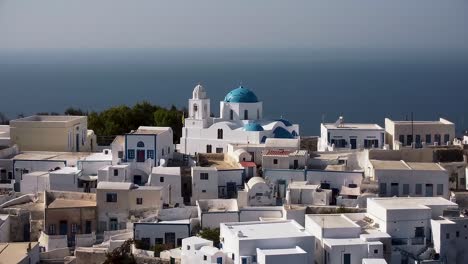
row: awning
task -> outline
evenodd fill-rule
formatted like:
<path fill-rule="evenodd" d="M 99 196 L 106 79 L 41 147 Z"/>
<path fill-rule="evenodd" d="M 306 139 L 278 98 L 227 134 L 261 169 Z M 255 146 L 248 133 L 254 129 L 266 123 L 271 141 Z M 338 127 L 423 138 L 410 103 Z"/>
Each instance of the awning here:
<path fill-rule="evenodd" d="M 80 180 L 85 181 L 97 181 L 98 177 L 99 176 L 91 175 L 82 175 L 78 177 Z"/>
<path fill-rule="evenodd" d="M 344 186 L 341 187 L 340 195 L 358 196 L 361 194 L 360 189 L 359 187 L 353 188 L 351 188 Z"/>
<path fill-rule="evenodd" d="M 253 162 L 240 162 L 241 166 L 245 168 L 248 167 L 256 167 L 256 164 Z"/>

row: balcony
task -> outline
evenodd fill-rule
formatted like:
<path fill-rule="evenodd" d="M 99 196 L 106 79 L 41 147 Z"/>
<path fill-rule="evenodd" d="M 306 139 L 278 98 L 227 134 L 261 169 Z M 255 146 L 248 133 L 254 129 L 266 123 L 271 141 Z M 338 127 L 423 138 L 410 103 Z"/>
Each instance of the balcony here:
<path fill-rule="evenodd" d="M 425 237 L 413 237 L 415 238 L 411 238 L 411 244 L 414 245 L 425 245 Z"/>
<path fill-rule="evenodd" d="M 392 245 L 395 246 L 399 246 L 408 245 L 408 239 L 406 238 L 392 238 Z"/>

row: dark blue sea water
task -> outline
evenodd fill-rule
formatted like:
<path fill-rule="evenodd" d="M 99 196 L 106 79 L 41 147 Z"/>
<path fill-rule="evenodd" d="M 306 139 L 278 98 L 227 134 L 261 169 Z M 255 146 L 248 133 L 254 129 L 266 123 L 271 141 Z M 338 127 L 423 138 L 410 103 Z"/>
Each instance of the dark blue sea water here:
<path fill-rule="evenodd" d="M 28 114 L 49 111 L 62 112 L 69 106 L 98 111 L 113 105 L 124 104 L 130 105 L 143 100 L 166 106 L 175 105 L 179 107 L 185 106 L 194 86 L 200 82 L 205 86 L 212 101 L 212 110 L 216 115 L 219 110 L 219 101 L 223 99 L 225 94 L 241 83 L 255 92 L 264 103 L 264 111 L 267 117 L 274 118 L 282 117 L 301 124 L 302 135 L 318 135 L 321 121 L 333 122 L 342 114 L 348 122 L 375 122 L 383 125 L 385 117 L 404 120 L 413 111 L 416 120 L 429 120 L 444 117 L 456 123 L 458 132 L 468 127 L 468 54 L 462 54 L 418 52 L 338 50 L 261 50 L 141 50 L 137 51 L 119 50 L 63 51 L 20 51 L 0 52 L 0 111 L 14 119 L 19 113 Z"/>

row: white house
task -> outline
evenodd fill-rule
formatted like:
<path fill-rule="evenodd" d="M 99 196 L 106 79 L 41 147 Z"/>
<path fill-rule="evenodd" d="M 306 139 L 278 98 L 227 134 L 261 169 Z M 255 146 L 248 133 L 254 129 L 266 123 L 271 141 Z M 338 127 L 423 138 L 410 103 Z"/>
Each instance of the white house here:
<path fill-rule="evenodd" d="M 138 222 L 133 224 L 134 239 L 142 242 L 142 245 L 148 246 L 147 249 L 156 245 L 165 245 L 171 248 L 180 247 L 182 246 L 182 239 L 190 237 L 192 235 L 192 231 L 195 225 L 194 221 L 190 219 L 182 219 L 184 220 L 162 221 Z"/>
<path fill-rule="evenodd" d="M 147 211 L 155 211 L 163 207 L 163 204 L 167 202 L 167 198 L 164 195 L 164 187 L 156 186 L 140 186 L 126 182 L 98 182 L 96 197 L 98 209 L 99 231 L 126 229 L 127 223 L 132 215 L 136 217 Z"/>
<path fill-rule="evenodd" d="M 439 219 L 444 215 L 444 211 L 458 208 L 457 204 L 440 197 L 394 197 L 392 198 L 369 198 L 367 204 L 367 215 L 370 220 L 369 224 L 374 226 L 382 232 L 388 233 L 392 238 L 392 246 L 394 249 L 391 258 L 393 263 L 400 263 L 403 261 L 414 261 L 424 252 L 433 236 L 431 232 L 431 219 Z"/>
<path fill-rule="evenodd" d="M 332 201 L 332 191 L 329 189 L 321 189 L 319 185 L 310 184 L 306 181 L 296 181 L 290 183 L 287 188 L 287 192 L 286 199 L 287 204 L 293 204 L 316 205 L 330 205 Z"/>
<path fill-rule="evenodd" d="M 379 185 L 379 194 L 381 197 L 402 196 L 424 196 L 428 197 L 437 196 L 449 198 L 449 176 L 446 170 L 437 163 L 408 162 L 402 161 L 394 161 L 370 160 L 370 177 L 377 181 Z"/>
<path fill-rule="evenodd" d="M 213 247 L 213 242 L 199 237 L 190 237 L 182 240 L 182 244 L 181 263 L 184 264 L 200 263 L 201 264 L 214 264 L 212 263 L 221 264 L 225 264 L 230 263 L 227 258 L 226 254 L 218 248 Z"/>
<path fill-rule="evenodd" d="M 460 210 L 453 210 L 455 211 L 445 213 L 444 215 L 437 219 L 431 219 L 432 239 L 435 251 L 440 255 L 440 259 L 445 261 L 448 263 L 460 264 L 465 263 L 468 257 L 468 245 L 466 242 L 468 238 L 468 218 L 464 216 L 460 216 Z"/>
<path fill-rule="evenodd" d="M 173 138 L 173 130 L 169 127 L 156 127 L 140 126 L 138 129 L 122 136 L 117 136 L 111 145 L 113 156 L 113 164 L 130 164 L 130 173 L 134 183 L 140 185 L 147 183 L 152 167 L 160 164 L 161 159 L 168 159 L 172 157 L 174 151 Z"/>
<path fill-rule="evenodd" d="M 389 144 L 391 149 L 398 149 L 405 146 L 409 147 L 413 146 L 417 148 L 432 145 L 446 145 L 451 143 L 455 137 L 455 124 L 445 119 L 441 118 L 436 121 L 396 121 L 386 118 L 385 120 L 386 142 Z"/>
<path fill-rule="evenodd" d="M 29 173 L 25 174 L 22 175 L 22 179 L 20 183 L 21 192 L 27 194 L 37 194 L 38 192 L 42 192 L 48 190 L 50 190 L 49 177 L 49 172 L 39 171 Z"/>
<path fill-rule="evenodd" d="M 293 151 L 289 150 L 265 150 L 263 154 L 262 161 L 262 169 L 305 169 L 307 166 L 308 158 L 309 158 L 308 154 L 306 150 L 297 150 Z"/>
<path fill-rule="evenodd" d="M 245 185 L 244 190 L 238 192 L 238 200 L 241 206 L 267 206 L 276 205 L 276 201 L 274 197 L 273 187 L 266 183 L 264 179 L 260 177 L 252 177 Z"/>
<path fill-rule="evenodd" d="M 153 168 L 147 185 L 154 186 L 161 186 L 168 190 L 169 194 L 169 204 L 173 205 L 177 203 L 181 204 L 183 201 L 181 187 L 181 167 L 167 167 L 159 166 Z"/>
<path fill-rule="evenodd" d="M 278 255 L 282 252 L 288 255 L 287 259 L 289 263 L 299 263 L 304 264 L 309 263 L 313 263 L 315 246 L 314 248 L 315 238 L 294 220 L 283 220 L 279 221 L 252 222 L 230 223 L 223 223 L 220 227 L 220 238 L 222 250 L 232 259 L 234 264 L 257 263 L 259 260 L 266 264 L 271 262 L 264 262 L 266 257 L 271 258 L 267 255 Z M 276 250 L 272 251 L 261 252 L 262 250 Z M 303 255 L 306 251 L 306 257 Z"/>
<path fill-rule="evenodd" d="M 360 264 L 364 258 L 384 258 L 384 245 L 389 242 L 390 238 L 388 234 L 380 232 L 378 233 L 373 233 L 371 237 L 366 233 L 363 233 L 363 228 L 347 216 L 342 214 L 336 214 L 322 215 L 319 214 L 315 215 L 306 215 L 305 223 L 305 227 L 308 232 L 315 236 L 315 263 L 320 264 L 324 263 L 337 264 Z"/>
<path fill-rule="evenodd" d="M 238 87 L 227 94 L 223 101 L 220 102 L 220 117 L 211 117 L 210 99 L 207 96 L 205 88 L 198 84 L 193 90 L 192 99 L 189 100 L 189 112 L 183 127 L 179 148 L 180 152 L 187 154 L 204 153 L 223 153 L 227 152 L 228 144 L 264 144 L 267 138 L 279 138 L 294 139 L 299 137 L 299 125 L 293 124 L 284 119 L 270 120 L 263 119 L 263 104 L 252 91 L 242 86 Z"/>
<path fill-rule="evenodd" d="M 385 144 L 385 130 L 377 124 L 367 124 L 345 123 L 343 117 L 341 117 L 334 123 L 321 123 L 321 135 L 318 144 L 318 151 L 335 151 L 345 149 L 347 150 L 352 149 L 360 149 L 383 148 Z"/>
<path fill-rule="evenodd" d="M 192 204 L 195 204 L 195 201 L 202 199 L 231 198 L 236 198 L 238 190 L 242 188 L 245 182 L 245 168 L 238 163 L 234 163 L 233 161 L 226 158 L 227 155 L 220 153 L 222 154 L 201 154 L 197 155 L 199 161 L 197 166 L 191 167 L 192 185 Z"/>

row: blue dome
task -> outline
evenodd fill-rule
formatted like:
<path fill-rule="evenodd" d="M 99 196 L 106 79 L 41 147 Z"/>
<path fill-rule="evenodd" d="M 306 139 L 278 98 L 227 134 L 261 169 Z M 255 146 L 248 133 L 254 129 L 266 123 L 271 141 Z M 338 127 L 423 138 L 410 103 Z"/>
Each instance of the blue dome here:
<path fill-rule="evenodd" d="M 290 132 L 285 129 L 281 127 L 277 127 L 273 132 L 275 138 L 291 139 L 295 137 L 290 133 Z"/>
<path fill-rule="evenodd" d="M 264 131 L 263 127 L 257 123 L 248 123 L 244 125 L 244 130 L 247 131 Z"/>
<path fill-rule="evenodd" d="M 231 91 L 226 95 L 224 100 L 225 102 L 242 103 L 254 103 L 258 102 L 258 98 L 257 97 L 253 92 L 246 88 L 242 86 L 239 86 L 239 87 Z"/>
<path fill-rule="evenodd" d="M 277 119 L 274 121 L 277 121 L 282 122 L 285 126 L 290 127 L 288 126 L 292 126 L 291 122 L 287 121 L 289 120 L 283 119 Z"/>

